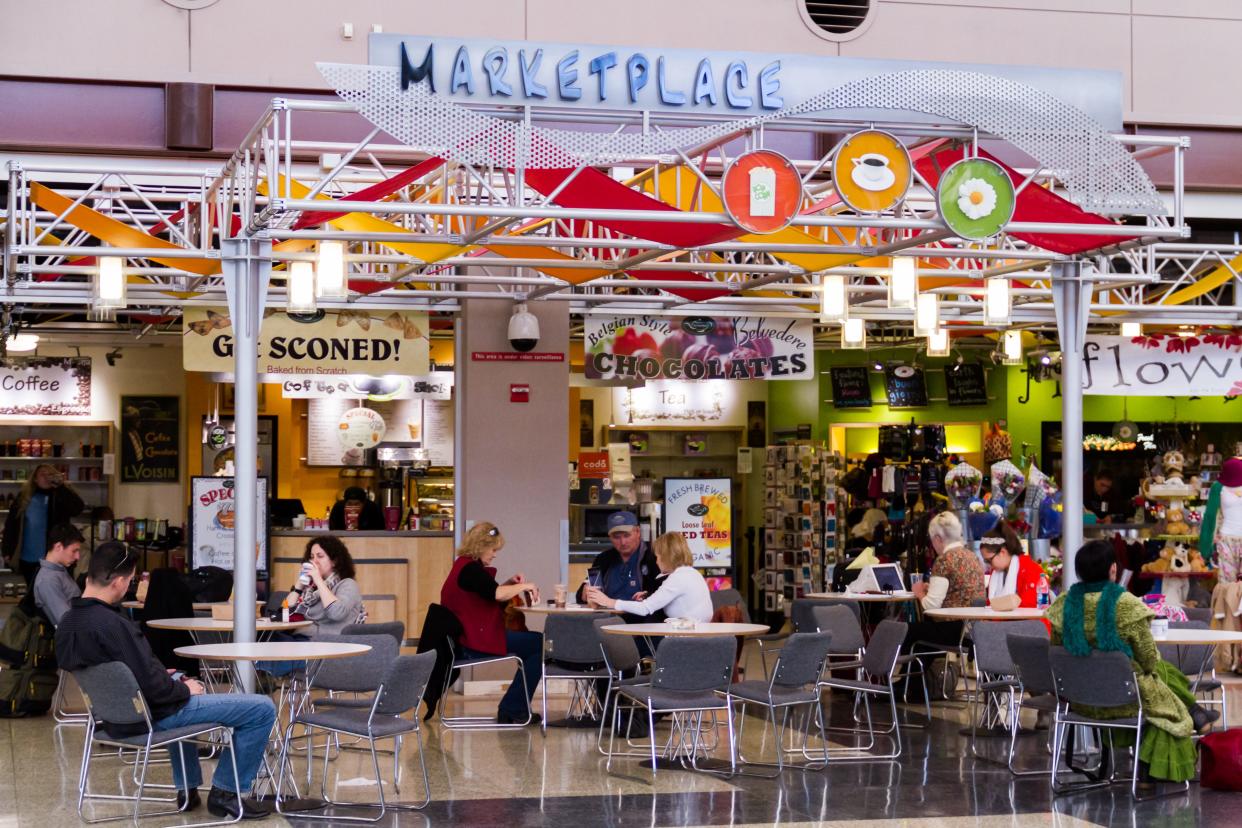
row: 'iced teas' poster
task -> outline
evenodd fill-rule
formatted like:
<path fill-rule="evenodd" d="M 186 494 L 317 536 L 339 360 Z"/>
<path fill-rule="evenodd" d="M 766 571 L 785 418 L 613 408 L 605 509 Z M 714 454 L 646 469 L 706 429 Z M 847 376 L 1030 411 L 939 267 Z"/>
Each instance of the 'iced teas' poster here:
<path fill-rule="evenodd" d="M 682 532 L 694 556 L 694 567 L 729 567 L 732 563 L 732 517 L 731 480 L 727 478 L 664 478 L 664 514 L 666 530 Z"/>

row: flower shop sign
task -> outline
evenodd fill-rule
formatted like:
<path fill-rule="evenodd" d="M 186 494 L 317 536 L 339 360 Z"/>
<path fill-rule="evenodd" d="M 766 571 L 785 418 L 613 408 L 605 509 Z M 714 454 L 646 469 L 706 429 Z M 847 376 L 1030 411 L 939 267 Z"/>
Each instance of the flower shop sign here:
<path fill-rule="evenodd" d="M 585 321 L 586 377 L 596 379 L 618 378 L 695 380 L 802 379 L 814 376 L 813 321 L 762 317 L 717 317 L 699 316 L 680 318 L 641 316 L 588 315 Z"/>
<path fill-rule="evenodd" d="M 28 359 L 10 359 L 0 366 L 0 415 L 53 416 L 91 416 L 91 360 L 87 358 L 32 358 Z"/>
<path fill-rule="evenodd" d="M 1235 334 L 1214 334 L 1186 337 L 1153 334 L 1133 338 L 1118 336 L 1088 336 L 1084 348 L 1084 394 L 1139 396 L 1239 396 L 1242 392 L 1242 336 Z"/>

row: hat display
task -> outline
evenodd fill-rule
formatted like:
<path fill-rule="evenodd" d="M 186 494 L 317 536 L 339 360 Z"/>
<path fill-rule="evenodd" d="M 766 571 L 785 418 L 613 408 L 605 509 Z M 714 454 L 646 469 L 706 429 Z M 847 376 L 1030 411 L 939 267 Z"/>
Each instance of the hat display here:
<path fill-rule="evenodd" d="M 608 534 L 612 534 L 615 530 L 622 529 L 626 530 L 639 526 L 639 522 L 637 516 L 633 513 L 629 511 L 619 511 L 612 514 L 608 517 L 607 524 L 607 528 Z"/>
<path fill-rule="evenodd" d="M 1227 459 L 1223 462 L 1219 476 L 1219 481 L 1223 486 L 1232 487 L 1242 486 L 1242 457 L 1232 457 Z"/>

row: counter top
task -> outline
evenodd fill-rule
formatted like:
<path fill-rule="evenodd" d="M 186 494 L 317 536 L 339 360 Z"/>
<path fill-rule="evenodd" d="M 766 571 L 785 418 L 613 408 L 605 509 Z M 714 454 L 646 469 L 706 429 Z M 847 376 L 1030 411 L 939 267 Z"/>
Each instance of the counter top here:
<path fill-rule="evenodd" d="M 384 530 L 348 531 L 344 530 L 338 531 L 326 529 L 304 529 L 276 528 L 271 531 L 272 536 L 297 537 L 316 537 L 330 534 L 339 535 L 345 538 L 373 537 L 382 538 L 406 537 L 423 538 L 450 538 L 454 536 L 451 531 L 407 530 L 390 531 Z"/>

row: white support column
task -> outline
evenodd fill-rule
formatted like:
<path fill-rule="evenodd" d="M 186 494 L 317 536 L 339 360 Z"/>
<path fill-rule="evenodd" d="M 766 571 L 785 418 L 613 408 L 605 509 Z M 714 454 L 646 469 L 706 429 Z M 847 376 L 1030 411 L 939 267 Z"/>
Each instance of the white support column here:
<path fill-rule="evenodd" d="M 255 607 L 256 593 L 256 543 L 261 518 L 257 506 L 257 388 L 258 380 L 257 347 L 271 267 L 271 242 L 247 238 L 222 240 L 222 267 L 233 330 L 235 402 L 234 418 L 235 438 L 234 614 L 233 637 L 236 643 L 250 643 L 256 640 Z M 253 692 L 255 680 L 252 664 L 242 661 L 240 674 L 246 692 Z"/>
<path fill-rule="evenodd" d="M 1083 540 L 1084 483 L 1083 452 L 1083 404 L 1082 359 L 1092 287 L 1092 282 L 1083 278 L 1083 262 L 1065 261 L 1052 264 L 1052 290 L 1062 355 L 1061 370 L 1062 414 L 1062 455 L 1061 482 L 1063 502 L 1063 525 L 1061 548 L 1064 565 L 1062 585 L 1066 589 L 1077 580 L 1074 570 L 1074 557 Z"/>

